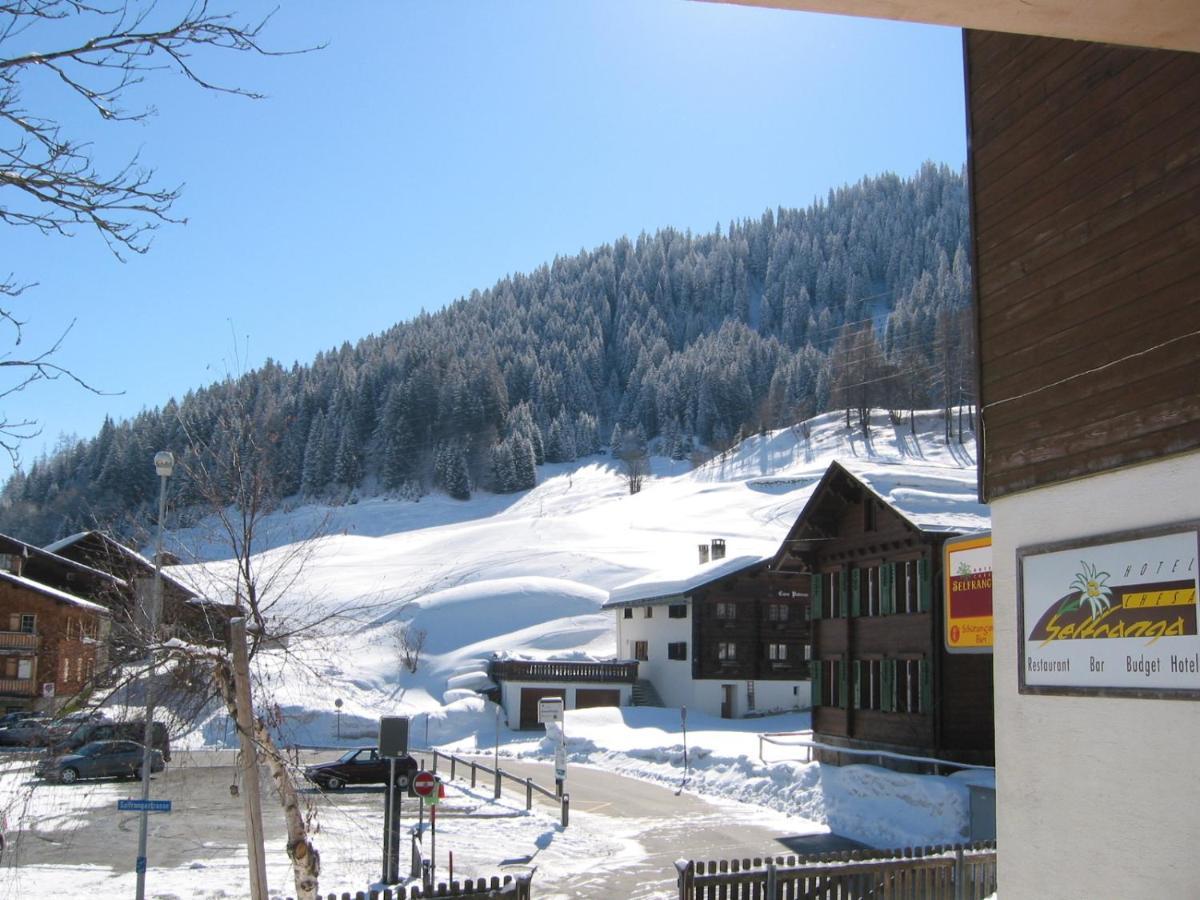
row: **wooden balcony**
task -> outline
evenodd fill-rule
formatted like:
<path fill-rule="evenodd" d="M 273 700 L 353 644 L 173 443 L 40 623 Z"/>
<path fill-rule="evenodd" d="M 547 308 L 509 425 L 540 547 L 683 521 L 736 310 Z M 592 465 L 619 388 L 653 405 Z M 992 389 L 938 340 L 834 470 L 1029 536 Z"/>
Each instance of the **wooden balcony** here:
<path fill-rule="evenodd" d="M 38 635 L 33 633 L 5 631 L 0 631 L 0 651 L 9 650 L 23 650 L 36 651 L 38 644 Z"/>
<path fill-rule="evenodd" d="M 587 662 L 546 660 L 542 661 L 499 660 L 491 663 L 491 677 L 496 681 L 561 682 L 620 683 L 634 684 L 637 679 L 638 663 L 633 661 Z"/>
<path fill-rule="evenodd" d="M 33 679 L 24 679 L 0 678 L 0 696 L 13 697 L 31 697 L 36 696 L 36 685 Z"/>

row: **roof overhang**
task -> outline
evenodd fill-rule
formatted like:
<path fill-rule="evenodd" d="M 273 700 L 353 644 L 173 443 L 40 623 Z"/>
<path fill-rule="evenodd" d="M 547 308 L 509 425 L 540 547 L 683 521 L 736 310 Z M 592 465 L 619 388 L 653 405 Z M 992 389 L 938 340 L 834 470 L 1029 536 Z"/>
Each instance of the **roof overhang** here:
<path fill-rule="evenodd" d="M 1087 0 L 1086 4 L 1077 0 L 905 0 L 704 0 L 734 4 L 887 19 L 974 29 L 1156 48 L 1200 52 L 1200 19 L 1196 0 Z"/>

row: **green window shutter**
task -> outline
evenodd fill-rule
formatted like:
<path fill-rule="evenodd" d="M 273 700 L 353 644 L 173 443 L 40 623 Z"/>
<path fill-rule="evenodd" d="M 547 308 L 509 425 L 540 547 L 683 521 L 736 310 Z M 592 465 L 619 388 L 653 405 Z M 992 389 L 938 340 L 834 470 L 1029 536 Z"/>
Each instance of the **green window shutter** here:
<path fill-rule="evenodd" d="M 881 707 L 883 711 L 890 712 L 894 710 L 895 660 L 884 659 L 881 664 L 880 670 L 882 695 L 881 700 Z"/>
<path fill-rule="evenodd" d="M 854 660 L 852 664 L 853 682 L 853 707 L 856 709 L 862 709 L 862 698 L 861 694 L 862 682 L 862 662 L 858 660 Z"/>
<path fill-rule="evenodd" d="M 920 694 L 921 710 L 922 714 L 930 714 L 932 711 L 932 677 L 930 660 L 922 659 L 919 663 Z"/>
<path fill-rule="evenodd" d="M 843 619 L 848 616 L 848 580 L 846 571 L 843 570 L 838 573 L 839 597 L 839 605 L 840 615 Z"/>
<path fill-rule="evenodd" d="M 838 671 L 839 687 L 839 706 L 842 708 L 847 708 L 849 699 L 848 680 L 848 666 L 844 660 L 841 660 L 835 663 Z"/>
<path fill-rule="evenodd" d="M 894 564 L 885 563 L 880 566 L 880 606 L 881 614 L 887 615 L 895 612 L 894 591 Z"/>
<path fill-rule="evenodd" d="M 823 705 L 822 700 L 822 671 L 823 667 L 820 659 L 812 662 L 811 673 L 811 705 L 815 707 Z"/>
<path fill-rule="evenodd" d="M 931 608 L 931 593 L 930 564 L 928 560 L 922 559 L 918 561 L 918 576 L 919 610 L 923 612 L 928 612 Z"/>
<path fill-rule="evenodd" d="M 856 568 L 850 572 L 850 614 L 858 617 L 861 613 L 861 571 Z"/>
<path fill-rule="evenodd" d="M 820 619 L 822 615 L 822 603 L 823 581 L 822 575 L 818 572 L 814 572 L 811 577 L 810 588 L 810 618 L 814 620 Z"/>

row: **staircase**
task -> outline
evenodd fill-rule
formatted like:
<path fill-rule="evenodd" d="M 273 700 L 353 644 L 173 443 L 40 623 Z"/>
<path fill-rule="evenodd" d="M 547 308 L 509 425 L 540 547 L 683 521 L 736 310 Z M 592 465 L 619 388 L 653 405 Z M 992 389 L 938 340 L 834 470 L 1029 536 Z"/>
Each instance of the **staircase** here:
<path fill-rule="evenodd" d="M 663 707 L 664 703 L 653 684 L 648 680 L 640 679 L 632 687 L 632 705 L 636 706 L 657 707 Z"/>

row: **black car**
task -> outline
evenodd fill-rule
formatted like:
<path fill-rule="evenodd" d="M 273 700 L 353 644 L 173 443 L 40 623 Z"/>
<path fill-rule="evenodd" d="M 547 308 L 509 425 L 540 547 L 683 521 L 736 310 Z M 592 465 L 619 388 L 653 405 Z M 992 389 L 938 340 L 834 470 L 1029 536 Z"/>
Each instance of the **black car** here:
<path fill-rule="evenodd" d="M 334 761 L 305 767 L 304 775 L 307 780 L 325 789 L 337 790 L 349 784 L 387 784 L 391 759 L 379 756 L 377 748 L 365 747 L 347 751 Z M 395 758 L 397 787 L 407 789 L 409 796 L 415 796 L 412 790 L 412 778 L 420 768 L 416 760 L 409 755 Z"/>
<path fill-rule="evenodd" d="M 81 778 L 113 776 L 120 777 L 141 777 L 144 756 L 144 745 L 131 741 L 115 740 L 92 742 L 81 747 L 75 752 L 42 760 L 36 765 L 35 773 L 38 777 L 70 784 Z M 156 750 L 151 750 L 151 773 L 164 771 L 163 755 Z"/>

